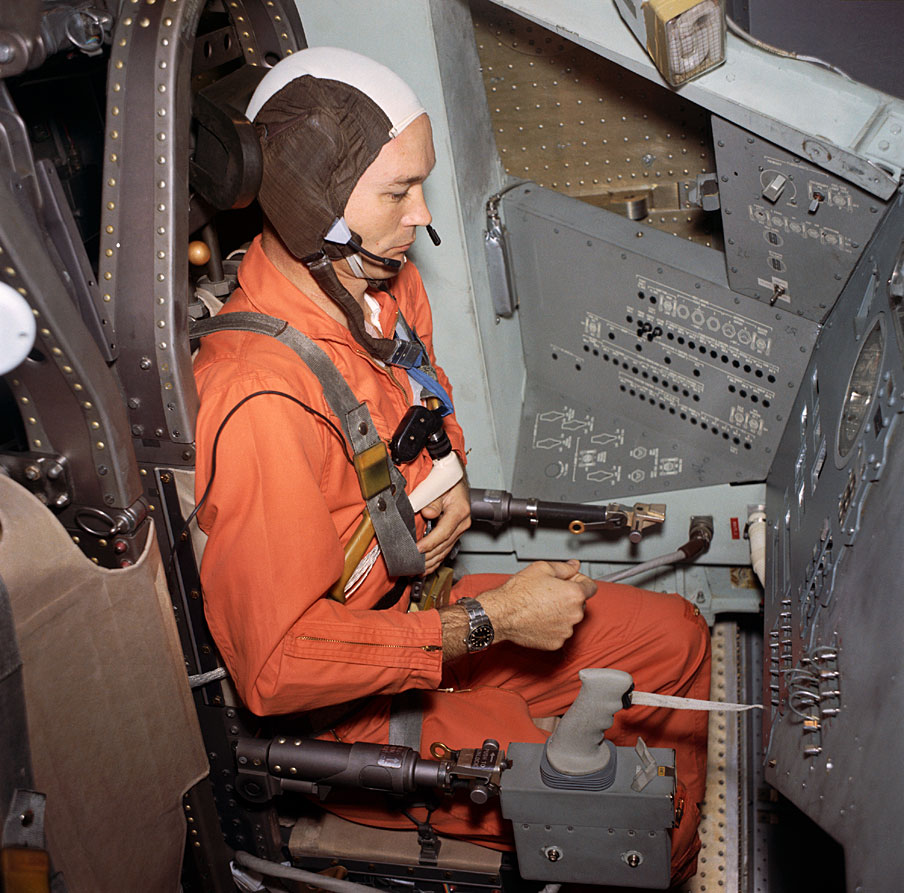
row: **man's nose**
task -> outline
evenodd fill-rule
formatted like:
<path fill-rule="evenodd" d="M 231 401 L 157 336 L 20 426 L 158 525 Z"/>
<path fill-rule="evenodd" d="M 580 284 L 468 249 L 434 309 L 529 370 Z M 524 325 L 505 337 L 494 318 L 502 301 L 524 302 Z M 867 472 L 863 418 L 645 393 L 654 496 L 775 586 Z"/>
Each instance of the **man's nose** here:
<path fill-rule="evenodd" d="M 403 220 L 403 224 L 409 226 L 424 226 L 429 225 L 432 221 L 432 216 L 427 205 L 421 184 L 417 184 L 412 187 L 410 195 L 411 199 L 407 212 Z"/>

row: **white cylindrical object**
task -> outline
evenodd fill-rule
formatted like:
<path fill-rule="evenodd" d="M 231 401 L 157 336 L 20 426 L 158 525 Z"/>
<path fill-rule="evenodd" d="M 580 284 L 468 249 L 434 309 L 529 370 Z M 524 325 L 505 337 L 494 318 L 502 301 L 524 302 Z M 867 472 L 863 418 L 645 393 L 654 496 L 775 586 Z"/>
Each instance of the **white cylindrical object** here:
<path fill-rule="evenodd" d="M 766 534 L 767 523 L 765 511 L 757 510 L 749 514 L 747 520 L 747 533 L 749 541 L 752 567 L 761 585 L 765 589 Z"/>
<path fill-rule="evenodd" d="M 32 349 L 36 333 L 35 317 L 29 305 L 23 296 L 6 283 L 0 283 L 0 374 L 5 374 L 17 368 L 26 358 Z"/>
<path fill-rule="evenodd" d="M 409 495 L 409 500 L 414 512 L 418 512 L 449 490 L 462 479 L 464 472 L 457 454 L 453 452 L 439 460 L 435 460 L 429 476 L 417 486 Z"/>

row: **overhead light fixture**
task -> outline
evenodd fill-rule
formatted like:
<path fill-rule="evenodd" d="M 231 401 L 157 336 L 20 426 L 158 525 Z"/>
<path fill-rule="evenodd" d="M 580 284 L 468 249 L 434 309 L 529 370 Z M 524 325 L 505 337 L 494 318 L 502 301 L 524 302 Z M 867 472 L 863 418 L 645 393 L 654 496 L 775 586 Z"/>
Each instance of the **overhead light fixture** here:
<path fill-rule="evenodd" d="M 726 18 L 723 0 L 613 0 L 620 13 L 643 46 L 666 81 L 673 86 L 677 86 L 721 64 L 725 59 Z"/>

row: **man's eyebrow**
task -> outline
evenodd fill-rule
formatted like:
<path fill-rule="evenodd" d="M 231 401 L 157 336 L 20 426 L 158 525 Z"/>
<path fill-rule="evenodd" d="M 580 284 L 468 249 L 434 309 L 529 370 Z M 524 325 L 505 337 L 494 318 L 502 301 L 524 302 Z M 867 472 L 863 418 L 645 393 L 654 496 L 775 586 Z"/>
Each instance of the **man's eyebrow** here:
<path fill-rule="evenodd" d="M 420 176 L 411 176 L 411 177 L 395 179 L 388 184 L 390 186 L 408 186 L 423 182 L 427 178 Z"/>

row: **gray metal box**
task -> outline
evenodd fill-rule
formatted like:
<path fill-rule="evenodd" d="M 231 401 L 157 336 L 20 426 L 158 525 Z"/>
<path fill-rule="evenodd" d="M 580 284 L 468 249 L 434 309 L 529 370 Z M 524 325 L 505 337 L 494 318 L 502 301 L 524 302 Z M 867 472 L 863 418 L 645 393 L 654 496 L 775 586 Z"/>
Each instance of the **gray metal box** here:
<path fill-rule="evenodd" d="M 548 788 L 539 775 L 544 745 L 513 742 L 508 753 L 513 765 L 503 776 L 501 796 L 503 816 L 512 821 L 520 872 L 523 878 L 561 883 L 570 882 L 663 889 L 668 887 L 670 878 L 671 829 L 674 816 L 674 775 L 656 776 L 640 793 L 630 788 L 639 760 L 633 748 L 617 747 L 616 779 L 607 791 L 597 792 Z M 659 765 L 674 770 L 674 750 L 657 748 L 650 750 Z"/>

